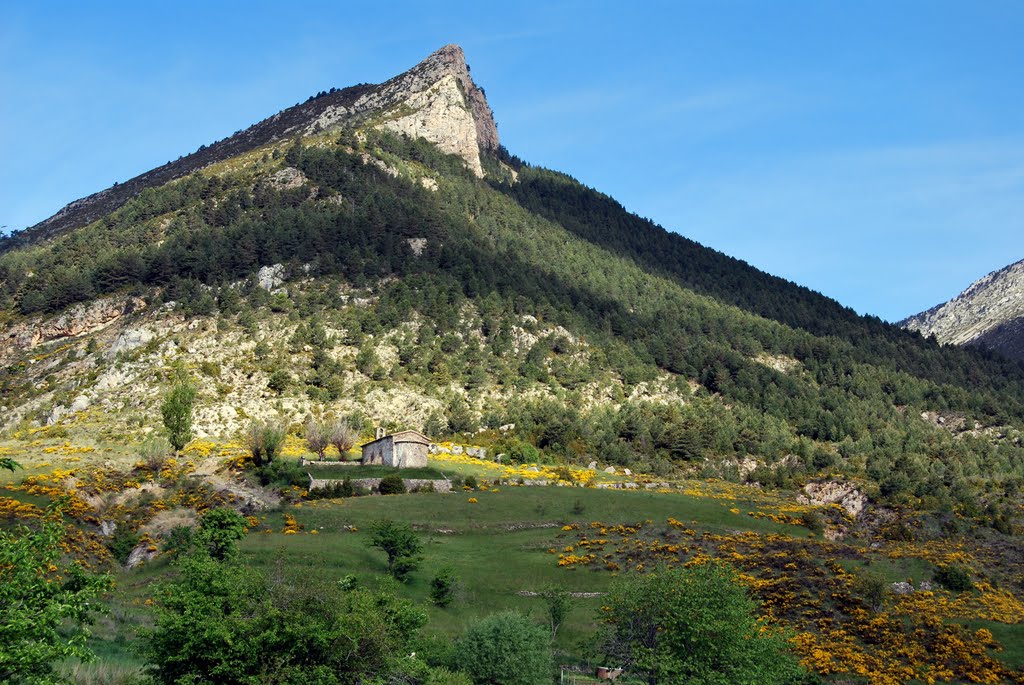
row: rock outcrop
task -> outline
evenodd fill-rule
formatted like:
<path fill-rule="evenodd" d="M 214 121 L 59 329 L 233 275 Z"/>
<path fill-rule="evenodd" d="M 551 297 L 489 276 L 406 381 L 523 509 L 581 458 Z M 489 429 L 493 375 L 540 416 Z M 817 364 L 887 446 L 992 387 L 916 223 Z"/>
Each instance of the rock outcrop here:
<path fill-rule="evenodd" d="M 50 318 L 37 317 L 14 325 L 4 331 L 3 338 L 0 342 L 0 360 L 6 359 L 10 354 L 31 349 L 45 343 L 65 338 L 72 338 L 94 332 L 109 325 L 119 319 L 147 307 L 142 299 L 135 297 L 110 297 L 79 304 L 73 306 L 58 316 Z"/>
<path fill-rule="evenodd" d="M 851 516 L 855 518 L 863 512 L 868 503 L 868 497 L 853 484 L 834 481 L 828 481 L 819 483 L 810 483 L 804 486 L 804 495 L 798 496 L 798 501 L 803 504 L 821 505 L 832 504 L 838 504 Z"/>
<path fill-rule="evenodd" d="M 939 342 L 960 345 L 977 345 L 996 350 L 1011 358 L 1024 359 L 1024 259 L 985 276 L 972 284 L 955 298 L 900 322 L 901 327 L 920 332 L 926 336 L 934 335 Z"/>

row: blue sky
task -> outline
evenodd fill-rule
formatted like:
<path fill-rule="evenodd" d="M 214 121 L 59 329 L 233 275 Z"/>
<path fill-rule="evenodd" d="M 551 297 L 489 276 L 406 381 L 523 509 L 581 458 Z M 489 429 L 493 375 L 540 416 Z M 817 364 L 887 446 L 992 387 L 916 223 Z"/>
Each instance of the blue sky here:
<path fill-rule="evenodd" d="M 194 150 L 327 88 L 386 80 L 447 42 L 460 43 L 495 112 L 502 142 L 526 161 L 565 171 L 670 229 L 826 294 L 860 311 L 895 320 L 947 299 L 984 274 L 1024 257 L 1024 1 L 764 1 L 718 0 L 646 3 L 626 10 L 621 2 L 489 3 L 388 3 L 385 10 L 370 9 L 372 3 L 182 2 L 171 3 L 4 2 L 0 10 L 0 225 L 18 229 L 44 219 L 69 202 Z"/>

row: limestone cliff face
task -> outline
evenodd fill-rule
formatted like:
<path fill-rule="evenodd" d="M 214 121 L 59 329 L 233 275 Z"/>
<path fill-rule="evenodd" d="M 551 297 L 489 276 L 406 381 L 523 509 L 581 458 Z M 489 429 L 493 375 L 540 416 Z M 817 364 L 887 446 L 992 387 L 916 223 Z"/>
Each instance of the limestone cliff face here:
<path fill-rule="evenodd" d="M 460 155 L 475 174 L 483 176 L 480 152 L 499 148 L 497 127 L 483 91 L 472 81 L 462 48 L 450 44 L 435 52 L 411 69 L 379 85 L 364 84 L 325 93 L 282 111 L 232 136 L 204 147 L 194 153 L 67 205 L 53 216 L 24 231 L 17 240 L 4 244 L 3 250 L 49 238 L 85 225 L 115 210 L 146 188 L 159 186 L 205 167 L 280 140 L 345 126 L 378 123 L 392 130 L 426 138 L 446 152 Z"/>
<path fill-rule="evenodd" d="M 384 121 L 383 127 L 414 138 L 421 137 L 433 142 L 443 151 L 458 155 L 464 159 L 471 170 L 479 177 L 483 176 L 476 126 L 471 112 L 467 107 L 455 77 L 447 74 L 428 90 L 413 95 L 402 104 L 411 112 L 407 115 Z"/>
<path fill-rule="evenodd" d="M 36 317 L 19 323 L 4 329 L 0 338 L 0 362 L 5 362 L 14 355 L 34 348 L 42 344 L 66 338 L 75 338 L 101 329 L 121 318 L 146 308 L 146 304 L 142 299 L 135 297 L 110 297 L 79 304 L 73 306 L 58 316 L 48 318 Z"/>
<path fill-rule="evenodd" d="M 924 335 L 934 335 L 940 342 L 960 345 L 971 344 L 992 348 L 1012 358 L 1024 359 L 1024 259 L 985 276 L 972 284 L 954 299 L 899 322 L 904 328 L 919 331 Z"/>
<path fill-rule="evenodd" d="M 477 176 L 484 176 L 479 154 L 481 150 L 496 149 L 499 144 L 496 125 L 490 108 L 483 93 L 472 80 L 462 49 L 455 45 L 448 45 L 434 53 L 412 69 L 361 96 L 345 111 L 335 108 L 320 117 L 310 125 L 310 130 L 338 125 L 353 116 L 378 115 L 383 118 L 382 127 L 413 137 L 421 137 L 437 145 L 442 151 L 461 156 Z"/>

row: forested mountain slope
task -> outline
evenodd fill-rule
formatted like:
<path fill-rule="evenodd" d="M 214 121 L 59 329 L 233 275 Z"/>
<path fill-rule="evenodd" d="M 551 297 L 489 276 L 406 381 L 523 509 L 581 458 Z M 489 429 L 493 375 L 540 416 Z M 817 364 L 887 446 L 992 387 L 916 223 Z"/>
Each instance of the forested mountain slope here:
<path fill-rule="evenodd" d="M 890 501 L 964 507 L 993 522 L 1017 515 L 1015 493 L 1024 472 L 1024 368 L 978 350 L 950 349 L 853 312 L 829 299 L 659 228 L 562 174 L 531 167 L 499 148 L 489 109 L 458 54 L 447 48 L 407 74 L 371 91 L 379 98 L 353 116 L 322 117 L 227 150 L 212 163 L 161 185 L 155 181 L 117 206 L 92 203 L 81 227 L 28 232 L 0 256 L 0 306 L 4 311 L 2 389 L 9 422 L 75 423 L 81 429 L 133 438 L 155 422 L 154 404 L 168 364 L 185 364 L 203 383 L 201 425 L 206 433 L 231 435 L 251 415 L 360 411 L 379 421 L 428 430 L 434 436 L 502 427 L 500 448 L 525 453 L 538 448 L 564 461 L 599 459 L 661 471 L 681 470 L 778 484 L 834 474 L 866 480 L 874 494 Z M 89 318 L 97 303 L 113 302 L 114 314 L 76 326 L 66 322 Z M 105 406 L 102 418 L 75 405 Z M 143 345 L 125 343 L 143 329 Z"/>

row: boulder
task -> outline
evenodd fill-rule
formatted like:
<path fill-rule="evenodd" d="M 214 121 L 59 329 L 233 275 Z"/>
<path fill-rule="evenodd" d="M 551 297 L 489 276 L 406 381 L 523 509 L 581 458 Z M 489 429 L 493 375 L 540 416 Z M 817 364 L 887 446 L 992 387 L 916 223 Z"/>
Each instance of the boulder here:
<path fill-rule="evenodd" d="M 108 358 L 114 358 L 118 353 L 131 351 L 143 346 L 155 338 L 156 334 L 147 328 L 138 328 L 136 329 L 128 329 L 121 333 L 104 355 Z"/>
<path fill-rule="evenodd" d="M 265 290 L 269 291 L 273 290 L 279 286 L 284 282 L 284 266 L 279 263 L 269 266 L 265 266 L 260 268 L 257 274 L 257 284 Z"/>
<path fill-rule="evenodd" d="M 159 554 L 155 548 L 151 548 L 151 543 L 139 543 L 130 554 L 126 562 L 126 568 L 131 569 L 143 563 L 151 560 Z"/>
<path fill-rule="evenodd" d="M 863 512 L 868 503 L 868 496 L 852 484 L 836 481 L 828 481 L 819 483 L 810 483 L 804 486 L 804 494 L 796 499 L 802 504 L 820 505 L 839 504 L 851 516 L 855 518 Z"/>

